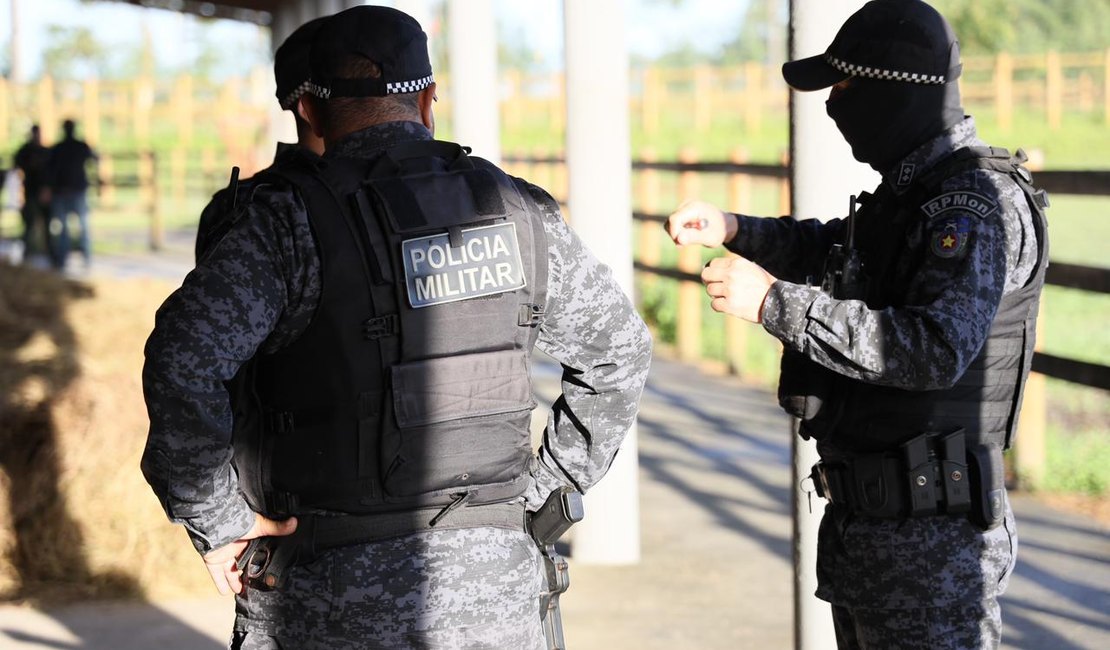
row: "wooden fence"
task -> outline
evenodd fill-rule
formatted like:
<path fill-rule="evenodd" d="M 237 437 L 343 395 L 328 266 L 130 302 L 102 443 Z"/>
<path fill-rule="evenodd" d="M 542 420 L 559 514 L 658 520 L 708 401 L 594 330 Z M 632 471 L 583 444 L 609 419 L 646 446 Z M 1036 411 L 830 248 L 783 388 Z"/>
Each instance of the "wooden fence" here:
<path fill-rule="evenodd" d="M 726 196 L 722 208 L 733 212 L 750 214 L 754 182 L 773 183 L 777 197 L 777 214 L 790 214 L 789 166 L 749 164 L 742 150 L 735 151 L 729 161 L 707 162 L 697 160 L 691 151 L 684 152 L 676 162 L 658 162 L 649 151 L 633 162 L 638 206 L 631 217 L 637 222 L 638 254 L 632 265 L 643 279 L 659 277 L 680 281 L 672 299 L 676 305 L 675 350 L 680 359 L 691 362 L 704 362 L 703 321 L 705 297 L 700 278 L 703 257 L 699 246 L 678 248 L 676 264 L 662 264 L 661 247 L 671 246 L 662 227 L 670 210 L 682 200 L 700 197 L 705 175 L 725 176 Z M 1046 394 L 1044 380 L 1045 376 L 1110 391 L 1110 366 L 1046 354 L 1038 349 L 1025 395 L 1021 426 L 1014 452 L 1018 475 L 1033 485 L 1040 483 L 1045 471 Z M 1110 171 L 1037 171 L 1036 185 L 1056 195 L 1083 195 L 1110 196 Z M 1110 269 L 1052 262 L 1045 275 L 1047 284 L 1098 293 L 1110 293 Z M 733 374 L 744 375 L 750 325 L 734 318 L 726 318 L 724 336 L 725 369 Z M 533 180 L 564 177 L 559 170 L 565 161 L 558 157 L 517 154 L 503 158 L 508 168 Z M 660 172 L 677 174 L 674 203 L 661 206 L 662 184 Z M 550 185 L 556 196 L 565 196 L 565 185 Z"/>
<path fill-rule="evenodd" d="M 46 143 L 56 140 L 62 119 L 75 118 L 89 143 L 118 142 L 121 149 L 221 147 L 231 158 L 243 162 L 253 161 L 255 149 L 270 141 L 269 120 L 275 109 L 272 73 L 268 67 L 260 67 L 243 77 L 232 77 L 218 84 L 189 75 L 113 80 L 62 81 L 45 77 L 33 83 L 15 85 L 0 77 L 0 147 L 22 140 L 32 121 L 40 124 Z M 756 131 L 769 116 L 785 114 L 789 97 L 777 65 L 752 64 L 679 68 L 648 67 L 632 70 L 630 110 L 645 133 L 652 136 L 676 116 L 703 134 L 722 121 L 740 119 L 747 130 Z M 1102 52 L 965 57 L 961 87 L 966 106 L 974 110 L 989 108 L 1003 130 L 1011 127 L 1016 106 L 1031 107 L 1043 113 L 1050 128 L 1061 128 L 1065 110 L 1100 115 L 1110 125 L 1110 48 Z M 560 73 L 528 74 L 509 69 L 502 74 L 502 122 L 506 129 L 526 128 L 538 115 L 548 132 L 561 133 L 564 127 L 565 83 Z M 438 74 L 441 84 L 439 112 L 445 124 L 450 122 L 451 82 L 447 74 Z"/>

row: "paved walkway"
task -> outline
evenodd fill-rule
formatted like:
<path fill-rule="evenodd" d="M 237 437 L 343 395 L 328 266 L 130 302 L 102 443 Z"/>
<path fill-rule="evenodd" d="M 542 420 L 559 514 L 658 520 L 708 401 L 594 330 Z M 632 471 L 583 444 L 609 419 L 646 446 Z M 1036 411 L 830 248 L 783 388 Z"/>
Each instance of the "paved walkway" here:
<path fill-rule="evenodd" d="M 600 567 L 571 564 L 572 588 L 563 601 L 567 641 L 572 650 L 680 650 L 791 649 L 793 644 L 789 442 L 787 422 L 768 393 L 746 387 L 733 378 L 710 377 L 689 366 L 657 358 L 643 404 L 639 426 L 643 562 L 632 567 Z M 1099 650 L 1110 647 L 1110 531 L 1076 517 L 1051 510 L 1019 494 L 1013 498 L 1022 540 L 1018 568 L 1003 602 L 1004 648 L 1031 650 Z M 225 645 L 230 627 L 232 603 L 219 597 L 180 602 L 83 604 L 44 611 L 0 606 L 0 649 L 39 648 L 106 650 L 217 650 Z M 539 393 L 550 399 L 557 377 L 554 366 L 539 366 Z"/>

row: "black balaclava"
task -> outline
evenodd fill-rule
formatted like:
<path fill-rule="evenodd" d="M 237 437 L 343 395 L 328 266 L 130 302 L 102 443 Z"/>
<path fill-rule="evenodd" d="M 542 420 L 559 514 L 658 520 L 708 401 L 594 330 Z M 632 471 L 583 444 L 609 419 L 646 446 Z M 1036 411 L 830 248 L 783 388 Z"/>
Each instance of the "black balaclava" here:
<path fill-rule="evenodd" d="M 826 103 L 826 110 L 852 149 L 853 157 L 883 174 L 889 172 L 897 163 L 919 146 L 959 123 L 965 116 L 957 83 L 954 79 L 945 84 L 926 84 L 860 77 L 851 77 L 846 89 L 832 91 Z"/>

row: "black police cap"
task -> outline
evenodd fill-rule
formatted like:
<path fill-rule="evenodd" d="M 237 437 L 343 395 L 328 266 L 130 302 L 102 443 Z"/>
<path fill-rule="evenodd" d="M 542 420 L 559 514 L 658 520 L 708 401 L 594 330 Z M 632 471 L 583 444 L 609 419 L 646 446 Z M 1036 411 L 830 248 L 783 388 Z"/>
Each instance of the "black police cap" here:
<path fill-rule="evenodd" d="M 311 74 L 309 55 L 315 34 L 327 17 L 321 17 L 310 21 L 300 26 L 289 35 L 276 50 L 274 56 L 274 71 L 276 86 L 276 96 L 282 109 L 291 110 L 301 95 L 308 91 Z"/>
<path fill-rule="evenodd" d="M 943 84 L 955 80 L 961 73 L 958 42 L 950 25 L 935 9 L 922 0 L 871 0 L 846 20 L 825 53 L 785 63 L 782 68 L 783 77 L 792 88 L 802 91 L 811 91 L 829 87 L 852 76 L 925 84 Z"/>
<path fill-rule="evenodd" d="M 331 16 L 320 28 L 313 42 L 311 61 L 313 86 L 309 91 L 321 98 L 382 96 L 420 91 L 434 83 L 427 45 L 427 36 L 414 18 L 398 10 L 380 6 L 356 6 Z M 349 57 L 361 57 L 376 64 L 381 69 L 381 76 L 374 78 L 338 78 L 335 73 Z"/>

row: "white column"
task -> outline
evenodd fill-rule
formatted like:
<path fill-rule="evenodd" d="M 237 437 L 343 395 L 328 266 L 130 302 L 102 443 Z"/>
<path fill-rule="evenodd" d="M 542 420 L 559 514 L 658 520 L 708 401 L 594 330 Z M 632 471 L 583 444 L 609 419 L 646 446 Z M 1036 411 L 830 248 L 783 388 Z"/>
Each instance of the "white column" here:
<path fill-rule="evenodd" d="M 793 214 L 800 218 L 816 218 L 824 220 L 847 215 L 850 196 L 878 184 L 878 175 L 868 167 L 855 161 L 848 146 L 825 111 L 828 90 L 807 93 L 791 92 L 791 158 L 793 162 L 792 191 Z M 813 596 L 816 586 L 816 549 L 817 531 L 825 501 L 814 496 L 810 513 L 810 499 L 798 486 L 818 459 L 814 443 L 793 435 L 794 467 L 795 649 L 800 650 L 824 650 L 836 647 L 829 605 Z M 863 4 L 862 0 L 791 0 L 790 37 L 790 58 L 795 59 L 818 54 L 825 50 L 846 18 Z M 804 489 L 812 489 L 807 481 Z"/>
<path fill-rule="evenodd" d="M 499 87 L 498 83 L 496 26 L 492 0 L 448 0 L 448 58 L 451 71 L 450 94 L 453 107 L 452 139 L 462 145 L 471 147 L 474 154 L 498 164 L 500 159 Z"/>
<path fill-rule="evenodd" d="M 621 0 L 564 0 L 567 115 L 567 158 L 570 212 L 573 228 L 600 260 L 609 266 L 625 292 L 632 296 L 631 152 L 628 113 L 628 57 L 625 36 L 625 2 Z M 640 560 L 640 538 L 638 496 L 638 455 L 636 431 L 634 426 L 606 477 L 585 496 L 586 519 L 572 529 L 574 561 L 597 564 L 633 564 Z"/>

